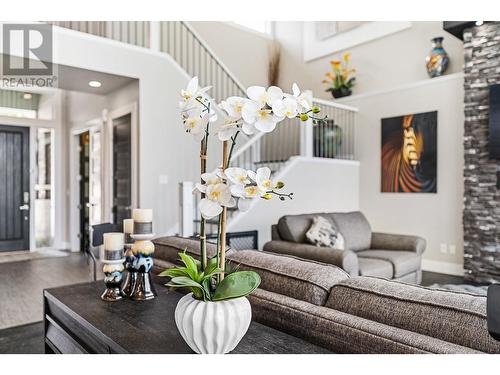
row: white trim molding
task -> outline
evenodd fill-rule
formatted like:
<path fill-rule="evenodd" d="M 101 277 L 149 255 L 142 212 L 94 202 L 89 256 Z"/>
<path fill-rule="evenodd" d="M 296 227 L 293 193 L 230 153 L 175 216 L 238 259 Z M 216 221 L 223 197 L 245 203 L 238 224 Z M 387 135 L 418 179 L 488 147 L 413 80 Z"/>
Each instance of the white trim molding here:
<path fill-rule="evenodd" d="M 463 276 L 464 272 L 463 263 L 457 263 L 438 261 L 426 259 L 422 259 L 422 270 L 450 275 Z"/>
<path fill-rule="evenodd" d="M 333 36 L 324 40 L 317 40 L 315 31 L 316 23 L 315 21 L 304 22 L 303 46 L 304 56 L 304 61 L 308 62 L 312 60 L 342 51 L 353 47 L 362 44 L 405 30 L 411 27 L 412 23 L 408 21 L 400 21 L 396 22 L 390 21 L 375 21 L 366 23 L 345 32 Z"/>

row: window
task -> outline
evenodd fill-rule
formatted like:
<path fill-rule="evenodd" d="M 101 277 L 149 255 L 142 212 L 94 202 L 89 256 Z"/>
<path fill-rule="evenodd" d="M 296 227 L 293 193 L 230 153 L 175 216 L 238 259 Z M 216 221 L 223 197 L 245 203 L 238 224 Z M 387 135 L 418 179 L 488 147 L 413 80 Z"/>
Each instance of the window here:
<path fill-rule="evenodd" d="M 268 21 L 232 21 L 236 24 L 252 30 L 258 32 L 266 34 L 270 34 L 270 22 Z"/>

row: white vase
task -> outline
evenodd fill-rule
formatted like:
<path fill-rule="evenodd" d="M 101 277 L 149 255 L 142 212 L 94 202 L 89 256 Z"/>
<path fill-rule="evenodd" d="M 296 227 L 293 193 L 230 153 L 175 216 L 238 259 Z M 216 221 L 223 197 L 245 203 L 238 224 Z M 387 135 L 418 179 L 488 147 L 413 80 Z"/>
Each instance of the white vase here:
<path fill-rule="evenodd" d="M 251 321 L 251 307 L 247 298 L 245 297 L 216 302 L 206 302 L 195 299 L 191 293 L 181 298 L 178 303 L 175 312 L 175 320 L 179 331 L 183 338 L 193 351 L 202 354 L 223 354 L 231 352 L 241 340 L 247 331 Z"/>

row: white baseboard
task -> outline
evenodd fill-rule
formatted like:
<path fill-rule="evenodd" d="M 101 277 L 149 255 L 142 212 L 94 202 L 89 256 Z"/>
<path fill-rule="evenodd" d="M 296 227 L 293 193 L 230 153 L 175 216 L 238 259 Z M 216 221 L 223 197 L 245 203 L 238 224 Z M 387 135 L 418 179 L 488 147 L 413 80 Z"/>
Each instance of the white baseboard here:
<path fill-rule="evenodd" d="M 427 271 L 446 274 L 450 275 L 463 276 L 464 272 L 463 264 L 439 261 L 423 259 L 422 262 L 422 270 Z"/>

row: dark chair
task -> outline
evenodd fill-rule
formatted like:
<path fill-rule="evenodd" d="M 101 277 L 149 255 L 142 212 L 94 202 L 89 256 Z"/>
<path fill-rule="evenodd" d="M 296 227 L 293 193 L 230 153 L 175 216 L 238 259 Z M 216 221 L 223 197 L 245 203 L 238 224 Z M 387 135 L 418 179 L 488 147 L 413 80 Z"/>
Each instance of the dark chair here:
<path fill-rule="evenodd" d="M 103 234 L 116 231 L 116 226 L 111 223 L 102 223 L 104 224 L 99 224 L 91 226 L 89 235 L 90 237 L 90 246 L 87 253 L 91 259 L 93 264 L 93 280 L 96 281 L 96 269 L 97 259 L 94 253 L 94 249 L 103 244 Z"/>

